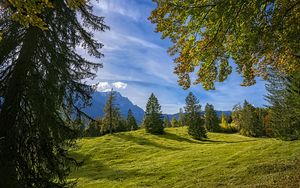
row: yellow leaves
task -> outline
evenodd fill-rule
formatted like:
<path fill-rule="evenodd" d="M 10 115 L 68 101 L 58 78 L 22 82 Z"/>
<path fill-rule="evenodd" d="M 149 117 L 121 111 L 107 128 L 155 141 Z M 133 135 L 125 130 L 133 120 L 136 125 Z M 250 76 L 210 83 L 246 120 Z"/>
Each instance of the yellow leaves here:
<path fill-rule="evenodd" d="M 87 3 L 87 0 L 67 0 L 68 4 L 70 7 L 70 8 L 75 9 L 79 8 L 83 6 Z"/>
<path fill-rule="evenodd" d="M 31 25 L 36 26 L 42 29 L 47 29 L 46 23 L 43 21 L 42 16 L 43 11 L 47 8 L 53 8 L 53 7 L 52 3 L 47 0 L 38 0 L 32 1 L 26 0 L 28 1 L 20 0 L 7 0 L 6 4 L 11 6 L 7 6 L 9 7 L 12 14 L 12 19 L 19 22 L 23 25 L 27 27 Z"/>
<path fill-rule="evenodd" d="M 224 81 L 231 72 L 231 68 L 228 63 L 230 56 L 238 66 L 238 71 L 244 78 L 243 85 L 248 86 L 255 83 L 255 77 L 260 76 L 267 79 L 268 68 L 273 67 L 285 73 L 290 73 L 294 71 L 300 72 L 300 39 L 299 35 L 300 31 L 300 8 L 298 0 L 277 0 L 273 2 L 256 0 L 252 1 L 235 1 L 231 0 L 217 1 L 210 0 L 200 1 L 155 0 L 157 7 L 149 18 L 153 24 L 157 24 L 156 31 L 162 32 L 164 38 L 169 37 L 174 45 L 169 50 L 170 56 L 176 56 L 175 60 L 176 68 L 175 72 L 178 76 L 180 85 L 188 86 L 189 74 L 197 67 L 199 67 L 198 78 L 195 83 L 201 84 L 207 89 L 212 89 L 215 81 Z M 216 64 L 216 67 L 211 65 Z"/>
<path fill-rule="evenodd" d="M 26 27 L 33 26 L 39 27 L 41 29 L 45 30 L 47 29 L 47 25 L 43 19 L 43 15 L 45 11 L 46 10 L 55 8 L 53 4 L 48 0 L 5 0 L 0 4 L 3 6 L 8 8 L 11 13 L 11 18 L 16 21 L 17 21 Z M 88 3 L 87 0 L 67 0 L 68 4 L 71 9 L 76 9 L 86 5 Z"/>

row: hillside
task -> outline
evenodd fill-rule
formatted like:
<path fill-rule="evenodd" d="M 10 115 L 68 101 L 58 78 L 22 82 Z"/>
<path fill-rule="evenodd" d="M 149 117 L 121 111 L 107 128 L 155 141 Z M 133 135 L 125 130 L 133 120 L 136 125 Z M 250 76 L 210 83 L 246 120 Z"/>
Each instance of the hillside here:
<path fill-rule="evenodd" d="M 78 159 L 84 159 L 84 165 L 71 174 L 70 179 L 78 179 L 78 187 L 218 187 L 300 187 L 300 141 L 293 141 L 289 142 L 266 138 L 251 138 L 233 134 L 209 133 L 209 140 L 205 141 L 197 141 L 189 138 L 186 132 L 186 128 L 168 128 L 165 135 L 157 136 L 144 133 L 144 129 L 133 132 L 121 133 L 95 138 L 87 138 L 83 139 L 78 142 L 79 148 L 72 150 L 71 154 Z"/>

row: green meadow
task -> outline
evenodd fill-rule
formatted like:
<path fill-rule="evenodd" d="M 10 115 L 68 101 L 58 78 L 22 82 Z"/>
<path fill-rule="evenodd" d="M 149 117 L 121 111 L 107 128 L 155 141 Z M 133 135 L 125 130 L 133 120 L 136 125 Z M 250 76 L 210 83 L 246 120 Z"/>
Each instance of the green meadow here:
<path fill-rule="evenodd" d="M 180 128 L 169 128 L 165 129 L 166 134 L 160 135 L 154 135 L 148 134 L 142 129 L 137 131 L 120 133 L 93 138 L 83 138 L 77 142 L 77 147 L 71 150 L 71 155 L 77 159 L 84 162 L 80 168 L 73 169 L 69 179 L 78 181 L 77 186 L 86 188 L 109 187 L 299 187 L 300 183 L 300 141 L 285 141 L 268 138 L 254 138 L 246 137 L 236 134 L 208 133 L 209 139 L 202 141 L 198 141 L 189 137 L 185 126 Z"/>

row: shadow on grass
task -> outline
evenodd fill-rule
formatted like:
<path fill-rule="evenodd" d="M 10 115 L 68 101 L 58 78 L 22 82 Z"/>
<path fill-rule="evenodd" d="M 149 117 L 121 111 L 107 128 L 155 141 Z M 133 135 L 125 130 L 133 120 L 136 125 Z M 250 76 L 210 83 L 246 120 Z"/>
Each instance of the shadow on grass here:
<path fill-rule="evenodd" d="M 103 180 L 116 181 L 120 181 L 124 180 L 128 178 L 133 178 L 139 176 L 143 176 L 147 177 L 148 174 L 142 173 L 141 173 L 139 169 L 129 169 L 124 170 L 112 168 L 106 165 L 100 160 L 94 159 L 89 155 L 85 155 L 77 153 L 76 154 L 75 152 L 70 155 L 79 161 L 82 161 L 82 165 L 76 168 L 74 168 L 70 171 L 72 172 L 69 178 L 79 179 L 82 178 L 90 180 L 99 180 L 99 181 Z"/>
<path fill-rule="evenodd" d="M 176 134 L 171 133 L 167 132 L 163 133 L 165 134 L 159 135 L 155 135 L 161 138 L 163 138 L 168 139 L 180 142 L 185 142 L 197 144 L 201 144 L 201 141 L 194 140 L 183 137 Z"/>
<path fill-rule="evenodd" d="M 222 144 L 227 143 L 231 144 L 229 143 L 243 143 L 246 142 L 244 143 L 251 142 L 255 142 L 258 140 L 248 140 L 234 141 L 228 141 L 216 140 L 212 140 L 206 139 L 201 141 L 204 141 L 202 142 L 213 143 L 217 143 Z"/>
<path fill-rule="evenodd" d="M 200 140 L 192 139 L 192 138 L 190 139 L 180 136 L 179 135 L 167 132 L 163 133 L 165 134 L 159 135 L 155 135 L 162 138 L 163 138 L 172 140 L 180 142 L 186 142 L 194 144 L 217 144 L 234 143 L 252 142 L 258 141 L 256 140 L 249 140 L 231 141 L 214 140 L 206 139 Z"/>
<path fill-rule="evenodd" d="M 120 134 L 115 134 L 111 135 L 122 139 L 123 139 L 127 141 L 130 141 L 140 145 L 144 145 L 158 148 L 162 149 L 171 150 L 182 150 L 180 149 L 175 147 L 167 146 L 151 141 L 148 139 L 141 137 L 136 137 L 132 135 L 128 134 L 122 134 L 118 133 Z"/>

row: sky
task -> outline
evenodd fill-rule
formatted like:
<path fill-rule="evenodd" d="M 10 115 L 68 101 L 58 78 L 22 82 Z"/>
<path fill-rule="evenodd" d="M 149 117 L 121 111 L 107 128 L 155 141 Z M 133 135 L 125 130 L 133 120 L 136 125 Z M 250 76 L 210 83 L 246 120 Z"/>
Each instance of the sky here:
<path fill-rule="evenodd" d="M 168 55 L 167 50 L 172 44 L 168 39 L 162 41 L 160 33 L 155 33 L 155 26 L 147 19 L 156 5 L 150 0 L 101 0 L 98 2 L 93 2 L 94 14 L 105 17 L 105 22 L 111 29 L 107 31 L 94 33 L 95 38 L 105 45 L 100 51 L 104 54 L 104 58 L 98 59 L 88 57 L 87 53 L 81 51 L 80 53 L 88 59 L 103 64 L 103 67 L 97 71 L 97 77 L 93 80 L 88 81 L 92 84 L 97 84 L 97 91 L 107 91 L 113 88 L 118 91 L 124 96 L 129 98 L 133 103 L 145 109 L 146 104 L 149 97 L 152 92 L 156 95 L 162 108 L 163 113 L 173 114 L 178 112 L 185 104 L 185 99 L 190 90 L 199 99 L 203 110 L 206 103 L 213 104 L 216 110 L 231 110 L 234 105 L 238 103 L 242 103 L 245 99 L 255 106 L 262 106 L 266 104 L 264 97 L 266 93 L 264 82 L 258 78 L 256 85 L 249 87 L 244 87 L 240 86 L 243 78 L 234 71 L 225 82 L 220 83 L 216 83 L 216 89 L 209 91 L 204 90 L 201 85 L 193 85 L 189 90 L 183 90 L 177 83 L 177 75 L 173 74 L 174 67 L 173 58 Z"/>

